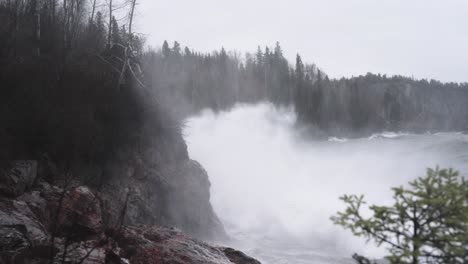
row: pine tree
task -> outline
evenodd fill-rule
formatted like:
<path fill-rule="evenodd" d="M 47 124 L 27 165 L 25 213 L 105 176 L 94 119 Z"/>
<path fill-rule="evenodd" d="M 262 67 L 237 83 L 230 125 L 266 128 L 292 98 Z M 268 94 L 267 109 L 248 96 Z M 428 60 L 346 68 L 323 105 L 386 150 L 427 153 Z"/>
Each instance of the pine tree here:
<path fill-rule="evenodd" d="M 399 187 L 393 188 L 394 198 L 395 203 L 391 206 L 380 206 L 374 205 L 369 207 L 373 216 L 365 217 L 362 213 L 362 208 L 365 203 L 364 196 L 346 195 L 340 198 L 346 203 L 347 207 L 344 212 L 339 212 L 331 218 L 334 223 L 342 226 L 355 234 L 376 241 L 378 245 L 384 244 L 388 246 L 389 254 L 387 258 L 391 263 L 400 264 L 440 263 L 449 264 L 462 264 L 468 262 L 468 181 L 452 169 L 437 169 L 427 169 L 427 175 L 409 183 L 410 188 Z"/>
<path fill-rule="evenodd" d="M 162 54 L 164 59 L 168 59 L 170 55 L 171 51 L 171 49 L 170 49 L 167 41 L 165 40 L 162 47 Z"/>
<path fill-rule="evenodd" d="M 279 42 L 277 41 L 275 46 L 274 53 L 275 58 L 278 60 L 282 58 L 283 58 L 283 52 Z"/>
<path fill-rule="evenodd" d="M 172 49 L 173 53 L 177 56 L 181 55 L 181 47 L 179 43 L 180 42 L 174 41 L 174 44 Z"/>
<path fill-rule="evenodd" d="M 296 57 L 295 76 L 295 99 L 294 103 L 295 105 L 295 109 L 298 115 L 298 118 L 302 120 L 306 117 L 307 113 L 307 105 L 305 85 L 305 76 L 304 65 L 301 58 L 299 54 L 298 53 Z"/>
<path fill-rule="evenodd" d="M 257 63 L 258 68 L 262 68 L 264 64 L 264 58 L 263 53 L 259 45 L 257 48 L 256 57 L 255 55 L 256 61 L 256 65 Z"/>
<path fill-rule="evenodd" d="M 113 16 L 112 21 L 112 31 L 111 35 L 112 45 L 117 44 L 123 43 L 122 42 L 122 38 L 120 29 L 116 19 Z"/>
<path fill-rule="evenodd" d="M 304 72 L 304 65 L 301 58 L 299 54 L 297 54 L 296 59 L 296 65 L 295 70 L 296 78 L 297 82 L 303 82 L 305 77 Z"/>
<path fill-rule="evenodd" d="M 184 50 L 184 55 L 187 56 L 191 56 L 192 55 L 190 49 L 186 46 Z"/>

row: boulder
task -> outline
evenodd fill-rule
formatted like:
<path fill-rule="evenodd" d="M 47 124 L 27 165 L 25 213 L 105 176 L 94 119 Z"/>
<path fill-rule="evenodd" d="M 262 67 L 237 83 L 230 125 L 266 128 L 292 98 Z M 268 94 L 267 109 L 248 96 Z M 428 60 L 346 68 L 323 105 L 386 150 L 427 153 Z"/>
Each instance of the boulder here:
<path fill-rule="evenodd" d="M 37 219 L 34 213 L 33 213 L 25 202 L 16 200 L 11 200 L 3 198 L 4 199 L 0 199 L 0 228 L 3 228 L 4 232 L 11 230 L 15 230 L 12 234 L 18 232 L 22 234 L 26 237 L 29 244 L 34 246 L 43 244 L 48 243 L 49 239 L 48 233 L 41 222 Z M 5 241 L 0 243 L 2 248 L 3 243 L 9 244 Z"/>
<path fill-rule="evenodd" d="M 259 262 L 236 250 L 213 246 L 209 244 L 187 236 L 177 229 L 151 225 L 146 226 L 132 227 L 122 225 L 104 230 L 99 199 L 93 193 L 89 188 L 75 183 L 65 191 L 60 188 L 39 181 L 34 190 L 14 199 L 0 198 L 0 263 L 20 263 L 49 264 L 52 259 L 54 264 L 72 263 L 95 264 L 125 264 L 129 263 L 152 264 L 259 264 Z M 191 193 L 203 201 L 210 197 L 200 193 Z M 182 200 L 186 207 L 190 205 L 189 200 Z M 200 201 L 193 201 L 192 205 L 197 206 Z M 207 211 L 211 208 L 201 208 Z"/>
<path fill-rule="evenodd" d="M 0 252 L 13 252 L 30 246 L 30 242 L 25 231 L 25 227 L 21 225 L 17 226 L 0 226 Z"/>
<path fill-rule="evenodd" d="M 102 172 L 109 179 L 99 190 L 99 198 L 91 189 L 75 179 L 71 181 L 64 179 L 53 181 L 54 172 L 37 172 L 37 161 L 21 161 L 9 162 L 7 166 L 0 166 L 0 264 L 7 263 L 57 264 L 70 263 L 97 264 L 157 263 L 186 264 L 232 264 L 257 264 L 258 262 L 235 250 L 230 251 L 184 235 L 182 231 L 199 238 L 210 239 L 225 236 L 224 228 L 211 207 L 209 189 L 211 184 L 205 171 L 198 162 L 177 158 L 163 168 L 157 166 L 147 167 L 141 159 Z M 159 225 L 175 226 L 181 229 L 163 227 Z M 57 187 L 57 183 L 67 187 Z"/>
<path fill-rule="evenodd" d="M 257 264 L 261 263 L 238 252 L 231 254 L 237 257 L 231 257 L 237 262 L 231 262 L 231 258 L 224 253 L 225 248 L 219 248 L 186 236 L 176 229 L 156 226 L 150 227 L 142 227 L 138 228 L 132 227 L 128 227 L 121 230 L 110 230 L 109 235 L 116 241 L 120 248 L 120 257 L 129 261 L 129 263 L 150 264 L 230 264 L 234 263 L 241 264 Z"/>
<path fill-rule="evenodd" d="M 107 243 L 106 239 L 96 240 L 91 240 L 71 242 L 63 238 L 59 238 L 55 240 L 55 244 L 58 246 L 59 250 L 55 256 L 54 261 L 55 264 L 70 263 L 93 264 L 106 264 L 106 258 L 107 254 L 111 251 L 111 247 Z"/>
<path fill-rule="evenodd" d="M 82 263 L 94 264 L 105 263 L 107 248 L 102 245 L 102 241 L 106 241 L 103 231 L 99 201 L 89 188 L 84 186 L 74 186 L 65 192 L 60 188 L 44 183 L 39 183 L 36 190 L 24 194 L 16 199 L 0 198 L 0 263 L 49 263 L 51 256 L 55 256 L 55 263 L 62 263 L 63 259 L 68 263 L 84 260 Z M 54 243 L 51 243 L 51 236 L 55 233 Z M 66 250 L 66 254 L 62 253 Z"/>
<path fill-rule="evenodd" d="M 0 198 L 0 263 L 47 263 L 42 261 L 44 253 L 47 257 L 47 252 L 53 252 L 49 246 L 50 238 L 49 234 L 42 224 L 24 201 L 12 200 L 5 198 Z"/>
<path fill-rule="evenodd" d="M 59 215 L 57 221 L 58 230 L 61 235 L 66 236 L 75 240 L 82 240 L 90 236 L 102 234 L 103 228 L 101 211 L 99 201 L 97 198 L 89 188 L 84 186 L 76 186 L 67 191 L 59 205 Z"/>
<path fill-rule="evenodd" d="M 253 258 L 248 256 L 242 252 L 231 248 L 222 248 L 222 250 L 224 253 L 232 263 L 239 264 L 261 264 L 259 261 Z"/>
<path fill-rule="evenodd" d="M 5 196 L 12 198 L 16 197 L 22 194 L 31 187 L 36 177 L 37 173 L 37 161 L 27 160 L 23 160 L 21 161 L 13 161 L 6 165 L 6 168 L 0 169 L 0 195 Z"/>

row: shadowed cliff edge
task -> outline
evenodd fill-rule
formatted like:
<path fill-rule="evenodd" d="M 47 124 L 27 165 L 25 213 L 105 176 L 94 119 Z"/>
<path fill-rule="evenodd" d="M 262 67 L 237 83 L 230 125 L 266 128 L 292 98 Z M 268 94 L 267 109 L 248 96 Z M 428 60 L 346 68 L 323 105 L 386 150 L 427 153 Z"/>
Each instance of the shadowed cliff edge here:
<path fill-rule="evenodd" d="M 127 179 L 134 182 L 131 192 L 124 193 L 124 201 L 117 199 L 110 201 L 114 194 L 117 198 L 119 190 L 108 186 L 98 193 L 74 180 L 62 182 L 62 187 L 49 183 L 46 179 L 53 169 L 51 164 L 34 161 L 15 161 L 3 165 L 0 177 L 0 263 L 163 263 L 236 263 L 255 264 L 259 262 L 233 249 L 213 246 L 185 235 L 178 229 L 153 225 L 161 222 L 158 216 L 179 226 L 189 233 L 203 237 L 211 237 L 224 234 L 223 228 L 214 214 L 207 199 L 209 195 L 206 175 L 201 167 L 193 161 L 188 161 L 183 167 L 183 172 L 192 171 L 192 174 L 178 174 L 195 178 L 190 181 L 190 190 L 177 189 L 176 192 L 189 192 L 185 195 L 172 194 L 182 214 L 177 214 L 169 207 L 166 211 L 151 203 L 144 194 L 150 191 L 142 187 L 137 180 Z M 198 208 L 197 214 L 182 206 Z M 160 215 L 150 214 L 153 209 L 161 211 Z M 186 200 L 187 196 L 193 197 L 190 202 Z M 203 178 L 197 179 L 195 172 Z M 198 183 L 202 189 L 196 189 Z"/>
<path fill-rule="evenodd" d="M 231 263 L 258 263 L 239 252 L 209 245 L 203 241 L 219 241 L 228 238 L 210 203 L 210 183 L 205 170 L 188 156 L 187 147 L 181 135 L 181 124 L 169 115 L 158 94 L 158 89 L 151 84 L 140 64 L 144 51 L 144 38 L 131 30 L 136 1 L 110 1 L 103 5 L 100 1 L 10 1 L 0 0 L 0 263 Z M 129 19 L 123 20 L 115 17 L 127 11 Z"/>

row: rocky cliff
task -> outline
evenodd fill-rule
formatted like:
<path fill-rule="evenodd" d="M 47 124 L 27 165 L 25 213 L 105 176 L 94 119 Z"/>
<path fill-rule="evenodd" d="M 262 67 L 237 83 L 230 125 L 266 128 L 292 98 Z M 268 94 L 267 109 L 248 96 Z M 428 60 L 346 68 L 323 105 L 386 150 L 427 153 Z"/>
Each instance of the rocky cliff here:
<path fill-rule="evenodd" d="M 185 235 L 178 229 L 158 226 L 153 223 L 164 221 L 170 221 L 190 233 L 205 236 L 221 232 L 222 228 L 208 203 L 209 194 L 206 173 L 196 162 L 188 161 L 180 168 L 172 175 L 182 175 L 183 180 L 177 182 L 182 188 L 170 187 L 174 180 L 167 180 L 168 190 L 173 193 L 166 197 L 158 192 L 161 186 L 153 182 L 145 187 L 139 179 L 130 177 L 126 180 L 132 183 L 122 195 L 117 195 L 117 190 L 108 185 L 98 192 L 72 179 L 59 186 L 48 183 L 41 175 L 46 171 L 38 161 L 18 161 L 3 163 L 0 178 L 0 263 L 86 263 L 90 264 L 105 263 L 209 263 L 215 264 L 232 263 L 258 264 L 259 262 L 233 249 L 213 246 Z M 145 200 L 154 198 L 161 199 L 174 199 L 175 203 L 166 204 L 165 211 L 158 207 L 161 201 Z M 151 215 L 153 209 L 159 210 L 159 214 Z M 123 202 L 116 197 L 125 197 Z M 211 229 L 207 228 L 209 224 L 213 225 Z M 184 193 L 177 196 L 177 192 Z"/>

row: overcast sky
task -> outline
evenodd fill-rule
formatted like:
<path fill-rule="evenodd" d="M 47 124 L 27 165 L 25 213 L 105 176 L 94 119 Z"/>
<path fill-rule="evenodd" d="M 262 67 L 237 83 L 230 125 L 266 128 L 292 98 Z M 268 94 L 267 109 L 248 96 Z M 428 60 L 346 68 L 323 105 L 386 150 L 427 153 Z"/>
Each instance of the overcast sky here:
<path fill-rule="evenodd" d="M 287 57 L 292 60 L 297 52 L 308 62 L 314 62 L 332 77 L 350 76 L 364 74 L 368 72 L 406 75 L 418 78 L 433 78 L 445 81 L 468 82 L 468 0 L 296 0 L 139 0 L 137 25 L 140 32 L 147 34 L 147 44 L 158 48 L 165 39 L 172 43 L 175 39 L 182 44 L 198 51 L 212 51 L 223 46 L 228 50 L 247 51 L 255 51 L 257 46 L 273 46 L 276 41 L 280 42 Z"/>

